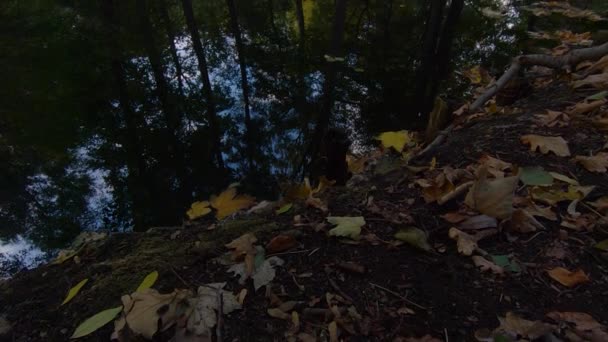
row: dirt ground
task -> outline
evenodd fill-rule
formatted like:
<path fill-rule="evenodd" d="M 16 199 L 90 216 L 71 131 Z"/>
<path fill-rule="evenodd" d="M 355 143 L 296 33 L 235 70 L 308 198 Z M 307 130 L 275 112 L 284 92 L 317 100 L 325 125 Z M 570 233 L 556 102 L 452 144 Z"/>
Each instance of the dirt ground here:
<path fill-rule="evenodd" d="M 511 311 L 526 319 L 548 321 L 546 314 L 553 311 L 585 312 L 603 324 L 608 324 L 608 256 L 590 246 L 608 237 L 606 226 L 589 231 L 568 230 L 555 221 L 539 219 L 546 229 L 514 236 L 503 231 L 479 242 L 481 248 L 492 255 L 509 255 L 521 265 L 521 271 L 500 276 L 478 269 L 469 258 L 459 253 L 455 242 L 448 237 L 448 231 L 453 225 L 439 216 L 458 210 L 464 196 L 442 205 L 425 203 L 420 188 L 412 185 L 405 170 L 396 170 L 387 175 L 368 174 L 356 185 L 329 188 L 322 196 L 329 206 L 328 214 L 298 202 L 287 214 L 239 215 L 214 224 L 212 218 L 184 228 L 157 229 L 149 233 L 114 234 L 101 245 L 81 251 L 78 264 L 72 260 L 59 265 L 46 265 L 19 274 L 0 284 L 0 312 L 13 328 L 3 338 L 8 341 L 65 341 L 84 319 L 104 309 L 119 306 L 121 295 L 131 293 L 145 275 L 157 269 L 160 275 L 155 287 L 162 293 L 178 288 L 196 289 L 201 284 L 227 282 L 226 289 L 237 294 L 244 286 L 249 290 L 242 309 L 225 316 L 223 324 L 223 341 L 284 341 L 293 322 L 270 317 L 267 313 L 271 300 L 294 301 L 301 322 L 299 331 L 316 337 L 316 341 L 329 341 L 328 293 L 338 308 L 354 307 L 360 318 L 350 327 L 340 326 L 340 341 L 397 341 L 429 335 L 441 341 L 475 341 L 475 332 L 481 329 L 492 330 L 499 326 L 499 318 Z M 572 91 L 566 85 L 555 85 L 535 93 L 512 105 L 522 111 L 518 114 L 496 114 L 483 116 L 454 131 L 435 153 L 438 168 L 448 165 L 456 169 L 475 163 L 483 153 L 520 166 L 538 166 L 575 178 L 583 185 L 597 185 L 587 199 L 592 201 L 608 194 L 608 174 L 591 173 L 567 158 L 533 152 L 519 140 L 523 134 L 560 135 L 568 141 L 573 156 L 599 152 L 608 139 L 591 123 L 584 120 L 573 122 L 567 127 L 541 127 L 533 125 L 534 115 L 546 109 L 561 110 L 580 101 L 590 93 Z M 226 252 L 224 245 L 246 232 L 253 232 L 262 246 L 279 233 L 293 235 L 298 243 L 296 247 L 276 255 L 285 261 L 269 287 L 255 291 L 250 281 L 243 286 L 215 258 Z M 369 237 L 374 233 L 378 240 L 364 239 L 354 242 L 327 236 L 328 225 L 319 225 L 329 216 L 363 216 L 366 220 L 362 235 Z M 423 252 L 407 245 L 394 243 L 394 233 L 404 226 L 414 226 L 426 231 L 433 252 Z M 546 269 L 557 266 L 584 270 L 591 281 L 571 288 L 564 287 L 547 276 Z M 69 288 L 85 277 L 90 281 L 70 303 L 60 305 Z M 114 326 L 109 325 L 80 340 L 88 341 L 108 341 Z M 564 248 L 565 256 L 559 260 L 546 254 L 557 242 Z M 159 335 L 157 341 L 169 340 L 171 330 Z M 368 203 L 370 195 L 379 210 L 370 210 Z M 566 212 L 566 204 L 555 209 L 560 216 Z M 584 205 L 578 211 L 591 213 Z"/>

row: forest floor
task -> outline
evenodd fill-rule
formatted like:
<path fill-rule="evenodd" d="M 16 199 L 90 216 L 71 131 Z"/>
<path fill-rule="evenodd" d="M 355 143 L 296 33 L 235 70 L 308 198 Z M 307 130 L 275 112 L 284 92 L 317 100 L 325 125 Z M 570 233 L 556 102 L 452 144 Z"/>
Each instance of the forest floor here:
<path fill-rule="evenodd" d="M 574 156 L 596 156 L 607 150 L 607 134 L 593 118 L 606 108 L 606 101 L 579 115 L 571 111 L 599 90 L 578 91 L 559 81 L 534 89 L 529 96 L 495 113 L 467 118 L 432 155 L 416 163 L 424 168 L 408 167 L 387 152 L 366 157 L 368 166 L 342 187 L 332 186 L 315 194 L 318 204 L 308 205 L 305 200 L 295 200 L 288 212 L 238 213 L 220 221 L 208 218 L 180 227 L 155 228 L 145 233 L 113 234 L 105 239 L 88 243 L 75 256 L 59 264 L 50 264 L 16 274 L 13 278 L 0 284 L 0 330 L 7 341 L 66 341 L 82 321 L 100 311 L 121 305 L 121 296 L 132 293 L 145 276 L 155 270 L 160 274 L 153 288 L 164 294 L 182 288 L 195 292 L 201 285 L 225 281 L 226 295 L 234 294 L 242 306 L 229 314 L 217 308 L 220 329 L 211 328 L 212 338 L 176 336 L 175 341 L 214 341 L 219 330 L 222 341 L 486 341 L 532 340 L 540 337 L 547 341 L 577 340 L 607 341 L 608 255 L 596 243 L 608 239 L 608 173 L 599 171 L 590 172 Z M 492 212 L 492 197 L 469 208 L 464 203 L 467 190 L 439 205 L 437 200 L 470 180 L 474 188 L 482 188 L 479 169 L 484 168 L 499 180 L 522 175 L 521 167 L 539 167 L 554 173 L 549 186 L 536 186 L 547 172 L 527 174 L 507 196 L 509 219 L 480 216 L 479 212 Z M 258 240 L 253 245 L 266 246 L 266 259 L 274 255 L 283 261 L 256 291 L 250 278 L 241 285 L 239 278 L 228 272 L 225 245 L 247 233 L 253 234 Z M 359 238 L 329 236 L 328 216 L 362 217 L 366 220 Z M 559 157 L 553 152 L 532 151 L 520 138 L 529 134 L 564 138 L 571 154 Z M 110 323 L 80 340 L 107 341 L 115 327 Z M 69 289 L 85 277 L 89 281 L 69 303 L 60 305 Z M 154 338 L 162 342 L 174 336 L 180 320 Z M 395 234 L 404 228 L 416 237 L 408 243 L 395 238 Z M 547 109 L 571 114 L 549 120 Z M 595 186 L 591 192 L 582 186 Z"/>

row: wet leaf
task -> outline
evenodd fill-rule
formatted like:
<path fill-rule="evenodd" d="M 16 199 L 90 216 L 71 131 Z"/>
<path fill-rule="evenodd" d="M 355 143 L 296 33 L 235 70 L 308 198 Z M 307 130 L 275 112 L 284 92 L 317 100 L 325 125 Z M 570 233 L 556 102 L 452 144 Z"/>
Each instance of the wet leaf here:
<path fill-rule="evenodd" d="M 110 322 L 122 311 L 123 307 L 120 306 L 115 308 L 105 310 L 98 313 L 94 315 L 87 319 L 78 326 L 70 338 L 73 339 L 82 337 L 87 335 L 95 331 L 104 326 Z"/>
<path fill-rule="evenodd" d="M 466 198 L 465 203 L 472 208 L 477 210 L 483 214 L 500 219 L 504 219 L 510 217 L 513 211 L 513 203 L 514 193 L 519 180 L 518 176 L 514 176 L 491 180 L 487 179 L 487 171 L 483 166 L 479 173 L 479 178 L 475 182 L 469 191 Z"/>
<path fill-rule="evenodd" d="M 153 271 L 147 275 L 141 283 L 136 290 L 136 292 L 139 292 L 145 289 L 151 288 L 153 286 L 157 279 L 159 275 L 158 271 Z"/>
<path fill-rule="evenodd" d="M 366 223 L 364 217 L 358 216 L 360 217 L 327 217 L 328 222 L 337 226 L 329 231 L 329 235 L 332 236 L 348 237 L 352 239 L 358 239 L 361 231 L 361 227 Z"/>
<path fill-rule="evenodd" d="M 186 213 L 189 219 L 192 220 L 206 215 L 210 213 L 211 212 L 211 208 L 209 208 L 210 203 L 207 201 L 199 201 L 192 203 L 192 204 L 190 208 Z"/>
<path fill-rule="evenodd" d="M 403 129 L 402 131 L 392 131 L 381 133 L 376 139 L 381 141 L 382 145 L 385 149 L 393 148 L 398 152 L 402 152 L 406 145 L 415 141 L 412 133 Z"/>
<path fill-rule="evenodd" d="M 579 269 L 573 272 L 561 267 L 557 267 L 547 271 L 548 275 L 553 279 L 567 287 L 573 287 L 580 284 L 585 283 L 590 281 L 589 277 L 585 273 L 583 270 Z"/>
<path fill-rule="evenodd" d="M 608 152 L 601 152 L 593 156 L 588 157 L 584 156 L 577 156 L 573 159 L 577 162 L 584 166 L 588 171 L 593 172 L 600 173 L 604 173 L 608 171 Z"/>
<path fill-rule="evenodd" d="M 86 278 L 80 282 L 76 285 L 70 289 L 66 297 L 62 303 L 60 304 L 63 305 L 67 303 L 73 299 L 79 292 L 84 285 L 88 282 L 88 278 Z"/>
<path fill-rule="evenodd" d="M 402 241 L 406 242 L 414 247 L 425 251 L 429 251 L 432 249 L 427 240 L 427 236 L 425 232 L 415 227 L 408 227 L 401 230 L 395 234 L 395 238 Z"/>
<path fill-rule="evenodd" d="M 545 171 L 542 167 L 524 167 L 520 169 L 520 178 L 522 182 L 526 185 L 535 185 L 542 186 L 551 185 L 553 182 L 553 176 L 549 173 Z"/>
<path fill-rule="evenodd" d="M 217 196 L 211 196 L 210 201 L 211 206 L 217 210 L 216 217 L 219 221 L 220 220 L 240 210 L 245 209 L 253 205 L 256 199 L 247 195 L 237 195 L 237 191 L 236 187 L 230 187 Z"/>
<path fill-rule="evenodd" d="M 291 203 L 287 203 L 277 210 L 276 209 L 276 214 L 279 215 L 287 212 L 292 208 L 293 204 Z"/>

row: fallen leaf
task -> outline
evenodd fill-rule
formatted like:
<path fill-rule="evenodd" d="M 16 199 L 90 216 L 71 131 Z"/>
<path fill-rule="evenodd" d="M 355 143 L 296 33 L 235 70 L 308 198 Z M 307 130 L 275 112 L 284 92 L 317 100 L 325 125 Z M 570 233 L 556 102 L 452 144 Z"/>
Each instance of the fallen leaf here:
<path fill-rule="evenodd" d="M 292 208 L 293 204 L 292 203 L 288 203 L 284 205 L 277 210 L 276 209 L 276 214 L 279 215 L 287 212 Z"/>
<path fill-rule="evenodd" d="M 507 255 L 491 255 L 491 258 L 494 263 L 498 266 L 502 268 L 506 271 L 517 273 L 521 272 L 521 268 L 519 264 L 515 261 L 509 259 L 511 258 Z"/>
<path fill-rule="evenodd" d="M 359 174 L 366 170 L 365 169 L 367 165 L 370 158 L 366 156 L 360 157 L 358 158 L 350 154 L 346 156 L 346 159 L 349 171 L 353 174 Z"/>
<path fill-rule="evenodd" d="M 605 328 L 602 324 L 598 322 L 590 315 L 586 313 L 576 312 L 558 312 L 555 311 L 547 313 L 547 317 L 551 318 L 557 321 L 563 321 L 567 322 L 572 323 L 576 326 L 576 328 L 582 331 L 591 331 Z"/>
<path fill-rule="evenodd" d="M 400 131 L 391 131 L 382 133 L 375 138 L 381 141 L 382 145 L 385 149 L 393 148 L 398 152 L 402 152 L 406 145 L 415 141 L 413 134 L 411 132 L 404 130 Z"/>
<path fill-rule="evenodd" d="M 266 245 L 266 249 L 269 254 L 281 252 L 285 251 L 297 246 L 297 242 L 295 238 L 290 235 L 280 234 L 271 239 L 271 241 Z"/>
<path fill-rule="evenodd" d="M 193 203 L 192 203 L 190 208 L 186 213 L 189 219 L 192 220 L 206 215 L 210 213 L 211 212 L 211 208 L 209 208 L 210 203 L 207 201 L 198 201 Z"/>
<path fill-rule="evenodd" d="M 245 209 L 253 205 L 255 198 L 247 195 L 237 195 L 237 191 L 236 187 L 230 187 L 224 191 L 217 196 L 211 196 L 210 201 L 211 206 L 217 210 L 216 217 L 219 221 L 220 220 L 240 210 Z"/>
<path fill-rule="evenodd" d="M 147 275 L 141 283 L 136 290 L 136 292 L 138 292 L 142 290 L 147 289 L 152 287 L 156 281 L 159 275 L 158 271 L 153 271 Z"/>
<path fill-rule="evenodd" d="M 538 229 L 544 229 L 544 226 L 534 218 L 534 216 L 529 213 L 525 210 L 521 209 L 516 209 L 513 213 L 510 219 L 507 224 L 508 229 L 512 231 L 523 233 L 527 233 L 536 231 Z"/>
<path fill-rule="evenodd" d="M 577 162 L 584 166 L 588 171 L 593 172 L 600 173 L 604 173 L 608 171 L 608 152 L 601 152 L 593 156 L 588 157 L 584 156 L 577 156 L 573 159 Z"/>
<path fill-rule="evenodd" d="M 594 202 L 589 202 L 588 204 L 596 208 L 597 211 L 602 212 L 608 212 L 608 196 L 603 196 L 596 201 Z"/>
<path fill-rule="evenodd" d="M 451 212 L 440 216 L 442 218 L 448 222 L 451 223 L 455 224 L 463 221 L 469 217 L 466 215 L 461 214 L 457 212 Z"/>
<path fill-rule="evenodd" d="M 329 211 L 327 204 L 323 202 L 320 198 L 309 196 L 306 200 L 307 205 L 318 209 L 325 213 Z"/>
<path fill-rule="evenodd" d="M 606 240 L 601 241 L 594 245 L 594 248 L 604 251 L 607 251 L 608 253 L 608 239 L 604 239 Z"/>
<path fill-rule="evenodd" d="M 539 338 L 553 331 L 556 328 L 540 321 L 530 321 L 522 318 L 511 312 L 507 312 L 506 317 L 498 317 L 500 325 L 495 332 L 500 331 L 504 332 L 514 337 L 520 336 L 532 340 Z"/>
<path fill-rule="evenodd" d="M 185 300 L 193 294 L 188 290 L 174 290 L 174 292 L 167 294 L 161 294 L 157 291 L 153 289 L 146 289 L 129 295 L 125 295 L 121 298 L 125 312 L 126 324 L 130 330 L 136 334 L 141 335 L 145 338 L 150 339 L 155 335 L 158 330 L 163 331 L 171 327 L 185 310 L 188 305 Z"/>
<path fill-rule="evenodd" d="M 358 217 L 327 217 L 328 222 L 337 226 L 329 231 L 329 236 L 349 237 L 354 240 L 358 239 L 361 231 L 361 227 L 366 224 L 365 219 L 360 216 Z"/>
<path fill-rule="evenodd" d="M 73 339 L 82 337 L 87 335 L 95 331 L 104 326 L 110 322 L 123 310 L 122 306 L 114 308 L 105 310 L 98 313 L 94 315 L 87 319 L 78 326 L 70 338 Z"/>
<path fill-rule="evenodd" d="M 547 271 L 548 275 L 553 279 L 567 287 L 572 287 L 584 283 L 589 282 L 590 280 L 583 270 L 579 269 L 573 272 L 561 267 L 557 267 Z"/>
<path fill-rule="evenodd" d="M 254 268 L 254 260 L 257 253 L 256 249 L 253 244 L 257 242 L 257 238 L 251 233 L 247 233 L 225 245 L 228 249 L 233 249 L 232 254 L 232 260 L 239 260 L 244 257 L 244 263 L 246 267 L 247 275 L 252 275 Z"/>
<path fill-rule="evenodd" d="M 464 255 L 469 256 L 477 249 L 477 242 L 473 236 L 461 231 L 456 228 L 450 228 L 449 233 L 449 237 L 457 241 L 457 247 L 459 253 Z"/>
<path fill-rule="evenodd" d="M 498 275 L 503 275 L 505 270 L 501 267 L 488 260 L 481 256 L 476 255 L 471 257 L 475 265 L 481 269 L 483 271 L 490 271 Z"/>
<path fill-rule="evenodd" d="M 339 342 L 338 335 L 338 330 L 336 321 L 332 321 L 328 326 L 328 329 L 330 337 L 330 342 Z"/>
<path fill-rule="evenodd" d="M 586 87 L 590 87 L 598 89 L 604 89 L 608 87 L 608 73 L 601 73 L 603 74 L 590 75 L 582 80 L 576 81 L 572 83 L 574 88 Z"/>
<path fill-rule="evenodd" d="M 88 278 L 86 278 L 80 282 L 76 285 L 70 289 L 66 297 L 62 303 L 60 304 L 63 305 L 67 303 L 73 299 L 79 292 L 84 285 L 88 282 Z"/>
<path fill-rule="evenodd" d="M 550 173 L 545 171 L 542 167 L 524 167 L 520 169 L 520 173 L 519 175 L 521 180 L 525 185 L 540 186 L 547 186 L 553 184 L 553 177 Z"/>
<path fill-rule="evenodd" d="M 585 186 L 579 186 L 569 185 L 565 190 L 562 186 L 557 185 L 549 187 L 534 187 L 529 191 L 533 199 L 550 205 L 554 205 L 560 202 L 565 201 L 581 200 L 587 196 L 594 188 L 592 185 L 591 187 Z"/>
<path fill-rule="evenodd" d="M 260 265 L 255 268 L 251 275 L 252 281 L 253 279 L 254 288 L 256 291 L 263 286 L 267 285 L 273 280 L 276 275 L 275 267 L 283 265 L 284 261 L 280 258 L 275 256 L 269 258 L 262 261 Z M 239 283 L 243 284 L 249 277 L 247 273 L 246 266 L 244 263 L 240 263 L 231 266 L 228 270 L 228 272 L 234 273 L 239 276 L 240 276 Z"/>
<path fill-rule="evenodd" d="M 270 212 L 274 206 L 275 206 L 276 202 L 268 201 L 265 200 L 261 202 L 250 208 L 247 212 L 248 214 L 257 213 L 261 213 Z"/>
<path fill-rule="evenodd" d="M 559 173 L 553 172 L 549 172 L 554 179 L 573 185 L 579 185 L 578 181 L 576 180 Z"/>
<path fill-rule="evenodd" d="M 477 210 L 483 214 L 500 219 L 509 218 L 513 210 L 513 199 L 515 190 L 519 180 L 518 176 L 514 176 L 491 180 L 487 180 L 487 171 L 483 166 L 479 173 L 479 177 L 475 182 L 469 191 L 465 200 L 465 203 L 472 208 Z"/>
<path fill-rule="evenodd" d="M 484 215 L 476 215 L 478 216 L 471 217 L 467 219 L 459 224 L 459 228 L 463 230 L 475 230 L 487 228 L 495 228 L 498 224 L 496 218 L 490 216 Z"/>
<path fill-rule="evenodd" d="M 552 137 L 529 134 L 521 137 L 522 143 L 531 145 L 531 151 L 535 151 L 538 149 L 544 154 L 551 152 L 561 157 L 570 156 L 570 152 L 566 141 L 561 137 Z"/>
<path fill-rule="evenodd" d="M 433 249 L 431 247 L 428 243 L 426 233 L 420 229 L 415 227 L 408 227 L 403 229 L 402 229 L 397 232 L 394 237 L 399 240 L 406 242 L 412 246 L 425 251 L 429 251 Z"/>
<path fill-rule="evenodd" d="M 242 309 L 240 304 L 232 292 L 223 290 L 225 283 L 211 283 L 203 286 L 199 286 L 196 297 L 187 300 L 192 311 L 187 320 L 187 330 L 197 335 L 208 336 L 212 336 L 213 332 L 213 328 L 217 323 L 219 311 L 220 297 L 221 296 L 222 311 L 223 315 L 227 315 L 236 310 Z"/>
<path fill-rule="evenodd" d="M 589 102 L 585 100 L 585 101 L 580 102 L 572 106 L 567 109 L 567 113 L 571 115 L 581 115 L 595 110 L 599 108 L 604 105 L 607 101 L 604 99 L 600 99 L 593 101 Z"/>
<path fill-rule="evenodd" d="M 562 112 L 547 110 L 547 114 L 540 114 L 536 115 L 539 124 L 546 127 L 564 127 L 568 125 L 570 120 L 569 116 Z"/>

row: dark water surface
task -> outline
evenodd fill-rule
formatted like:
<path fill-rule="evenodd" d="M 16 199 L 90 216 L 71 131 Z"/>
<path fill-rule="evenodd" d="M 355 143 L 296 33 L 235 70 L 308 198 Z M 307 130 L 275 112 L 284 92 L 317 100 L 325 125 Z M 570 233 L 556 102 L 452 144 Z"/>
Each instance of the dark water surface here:
<path fill-rule="evenodd" d="M 180 223 L 186 208 L 192 201 L 204 198 L 238 180 L 244 191 L 263 199 L 278 196 L 280 182 L 302 177 L 314 154 L 318 125 L 345 129 L 355 150 L 367 145 L 378 132 L 419 127 L 418 114 L 424 106 L 419 83 L 436 81 L 436 93 L 455 106 L 471 96 L 471 88 L 459 72 L 480 63 L 493 74 L 500 74 L 510 58 L 530 48 L 524 37 L 529 29 L 554 29 L 562 24 L 532 21 L 519 2 L 492 0 L 466 1 L 453 28 L 447 64 L 429 68 L 441 70 L 442 80 L 424 80 L 424 37 L 428 36 L 431 0 L 208 0 L 58 1 L 6 0 L 0 4 L 0 168 L 0 241 L 14 243 L 0 247 L 0 254 L 15 254 L 16 246 L 33 245 L 44 253 L 63 247 L 84 229 L 119 231 Z M 582 5 L 604 11 L 602 1 L 581 1 Z M 447 22 L 450 11 L 449 0 L 440 17 Z M 487 8 L 501 14 L 488 16 Z"/>

